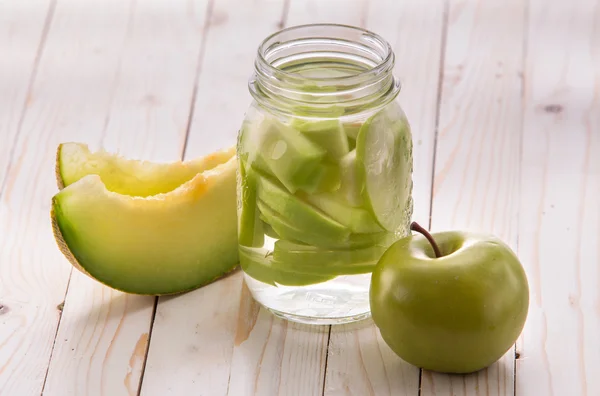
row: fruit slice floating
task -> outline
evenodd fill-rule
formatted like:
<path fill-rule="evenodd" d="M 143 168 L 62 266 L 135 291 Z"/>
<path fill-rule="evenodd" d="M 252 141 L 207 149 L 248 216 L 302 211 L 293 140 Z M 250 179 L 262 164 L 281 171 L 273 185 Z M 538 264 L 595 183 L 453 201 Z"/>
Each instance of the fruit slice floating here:
<path fill-rule="evenodd" d="M 334 278 L 334 275 L 315 273 L 310 274 L 297 272 L 284 267 L 270 255 L 266 255 L 260 251 L 240 246 L 239 254 L 240 260 L 240 265 L 246 274 L 259 281 L 274 286 L 278 285 L 289 286 L 304 286 L 324 282 Z"/>
<path fill-rule="evenodd" d="M 240 209 L 238 215 L 238 240 L 240 245 L 251 247 L 261 247 L 264 243 L 264 233 L 262 221 L 259 218 L 259 214 L 256 202 L 257 177 L 254 169 L 246 166 L 242 160 L 239 167 L 241 179 Z"/>
<path fill-rule="evenodd" d="M 345 244 L 337 246 L 339 248 L 346 248 L 350 249 L 361 248 L 370 246 L 374 245 L 385 246 L 389 246 L 393 241 L 397 239 L 396 234 L 385 232 L 379 232 L 377 233 L 367 233 L 351 234 Z"/>
<path fill-rule="evenodd" d="M 129 196 L 109 191 L 100 175 L 88 175 L 60 191 L 53 199 L 51 216 L 56 239 L 60 249 L 75 267 L 91 277 L 113 288 L 131 293 L 154 295 L 177 293 L 197 288 L 218 278 L 235 268 L 238 262 L 236 204 L 236 158 L 231 156 L 228 161 L 196 175 L 191 179 L 168 193 L 154 195 L 146 198 Z M 147 179 L 153 180 L 158 177 L 146 169 Z M 165 174 L 159 165 L 151 164 L 151 169 L 159 169 L 160 176 Z"/>
<path fill-rule="evenodd" d="M 349 149 L 348 140 L 340 121 L 337 119 L 313 120 L 309 120 L 298 118 L 294 118 L 291 123 L 291 127 L 302 133 L 302 134 L 321 147 L 327 150 L 326 156 L 330 160 L 335 162 L 348 153 Z"/>
<path fill-rule="evenodd" d="M 359 131 L 362 125 L 362 123 L 358 122 L 349 122 L 343 124 L 343 128 L 344 132 L 347 136 L 349 138 L 354 141 L 356 141 Z"/>
<path fill-rule="evenodd" d="M 264 231 L 264 235 L 274 239 L 279 239 L 281 238 L 279 234 L 272 228 L 272 226 L 261 219 L 262 223 L 262 227 Z"/>
<path fill-rule="evenodd" d="M 261 214 L 260 217 L 263 222 L 269 225 L 275 232 L 278 238 L 285 240 L 296 241 L 324 248 L 341 249 L 351 249 L 371 246 L 375 244 L 382 245 L 388 245 L 394 240 L 394 235 L 386 232 L 353 234 L 350 234 L 347 239 L 341 241 L 337 238 L 332 239 L 321 234 L 313 232 L 309 229 L 300 229 L 296 225 L 289 222 L 263 202 L 259 200 L 257 204 Z"/>
<path fill-rule="evenodd" d="M 184 162 L 160 163 L 128 159 L 105 151 L 91 152 L 87 145 L 73 142 L 60 144 L 57 151 L 56 170 L 57 182 L 60 189 L 65 187 L 90 174 L 98 174 L 108 190 L 114 192 L 126 195 L 146 197 L 171 191 L 193 178 L 197 174 L 226 162 L 235 154 L 235 147 L 213 153 L 203 157 Z"/>
<path fill-rule="evenodd" d="M 312 174 L 309 179 L 311 181 L 302 185 L 301 186 L 302 191 L 309 193 L 333 192 L 339 189 L 341 184 L 341 171 L 339 165 L 325 162 L 323 162 Z"/>
<path fill-rule="evenodd" d="M 307 194 L 302 196 L 305 200 L 341 224 L 347 227 L 354 233 L 365 233 L 380 232 L 384 230 L 377 223 L 370 212 L 361 208 L 352 207 L 345 203 L 341 197 L 336 194 L 327 193 L 321 194 Z"/>
<path fill-rule="evenodd" d="M 273 119 L 264 119 L 259 128 L 260 132 L 258 138 L 258 155 L 280 182 L 292 193 L 301 188 L 316 185 L 317 182 L 313 176 L 313 172 L 317 170 L 325 156 L 326 151 L 296 130 Z"/>
<path fill-rule="evenodd" d="M 376 245 L 359 249 L 348 250 L 322 249 L 312 246 L 299 244 L 284 240 L 280 240 L 275 243 L 273 255 L 274 260 L 283 263 L 282 267 L 302 273 L 317 273 L 331 275 L 347 275 L 364 273 L 372 271 L 383 253 L 385 252 L 385 247 Z"/>
<path fill-rule="evenodd" d="M 405 210 L 411 187 L 411 169 L 412 143 L 409 126 L 403 114 L 393 114 L 401 110 L 391 108 L 377 113 L 365 122 L 361 128 L 357 138 L 356 155 L 358 178 L 363 181 L 362 194 L 366 205 L 373 214 L 381 226 L 390 231 L 395 231 L 407 220 Z"/>
<path fill-rule="evenodd" d="M 340 160 L 340 178 L 341 176 L 340 192 L 348 203 L 352 206 L 362 206 L 363 200 L 361 195 L 362 187 L 362 180 L 359 180 L 357 173 L 356 150 L 353 150 Z"/>
<path fill-rule="evenodd" d="M 340 241 L 336 238 L 332 239 L 323 236 L 317 233 L 313 233 L 310 229 L 302 229 L 289 222 L 279 214 L 262 201 L 257 202 L 261 215 L 261 220 L 270 225 L 270 226 L 280 238 L 284 238 L 290 240 L 294 240 L 319 246 L 326 246 L 339 245 Z"/>
<path fill-rule="evenodd" d="M 315 208 L 302 201 L 297 197 L 289 193 L 272 181 L 265 177 L 258 177 L 258 198 L 269 208 L 275 212 L 287 223 L 304 233 L 318 238 L 322 238 L 322 243 L 335 242 L 342 242 L 347 240 L 350 233 L 349 229 L 338 222 L 320 212 Z M 277 229 L 274 224 L 269 222 L 276 232 L 281 235 L 280 230 Z"/>

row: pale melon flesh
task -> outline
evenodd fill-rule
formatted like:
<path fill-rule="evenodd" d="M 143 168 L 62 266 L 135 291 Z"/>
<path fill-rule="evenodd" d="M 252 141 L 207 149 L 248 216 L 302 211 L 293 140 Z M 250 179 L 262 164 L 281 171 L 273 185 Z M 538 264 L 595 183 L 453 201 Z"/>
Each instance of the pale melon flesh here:
<path fill-rule="evenodd" d="M 209 283 L 234 269 L 238 263 L 236 203 L 236 159 L 230 153 L 229 160 L 223 151 L 216 162 L 226 162 L 199 173 L 172 191 L 143 198 L 109 191 L 107 185 L 118 185 L 123 166 L 115 173 L 83 174 L 82 178 L 62 190 L 53 198 L 52 213 L 53 229 L 60 249 L 76 268 L 102 283 L 115 289 L 134 294 L 160 295 L 177 293 L 194 289 Z"/>
<path fill-rule="evenodd" d="M 97 152 L 91 152 L 86 144 L 71 142 L 59 145 L 57 152 L 56 170 L 57 182 L 60 189 L 69 185 L 90 174 L 98 174 L 108 190 L 126 195 L 146 197 L 171 191 L 203 171 L 211 169 L 220 164 L 225 162 L 235 154 L 235 149 L 231 148 L 187 161 L 177 161 L 169 163 L 163 163 L 131 159 L 102 150 Z"/>

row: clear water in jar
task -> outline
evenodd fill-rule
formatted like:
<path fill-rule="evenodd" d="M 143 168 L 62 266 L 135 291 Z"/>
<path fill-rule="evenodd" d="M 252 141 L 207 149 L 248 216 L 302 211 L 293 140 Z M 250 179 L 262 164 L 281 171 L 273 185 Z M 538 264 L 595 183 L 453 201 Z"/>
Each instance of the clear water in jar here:
<path fill-rule="evenodd" d="M 412 212 L 412 142 L 409 127 L 402 111 L 395 101 L 385 107 L 355 115 L 345 115 L 343 106 L 331 106 L 331 114 L 314 117 L 302 107 L 290 117 L 276 116 L 255 105 L 248 113 L 238 140 L 238 208 L 240 261 L 248 287 L 256 300 L 277 315 L 298 322 L 321 324 L 347 323 L 369 317 L 369 289 L 372 270 L 389 245 L 407 234 Z M 310 78 L 352 75 L 358 71 L 352 66 L 312 65 L 294 66 L 294 72 Z"/>
<path fill-rule="evenodd" d="M 267 308 L 276 315 L 292 321 L 311 324 L 338 324 L 352 322 L 370 317 L 369 298 L 369 289 L 371 277 L 371 273 L 338 276 L 328 281 L 302 286 L 271 285 L 254 279 L 249 274 L 244 274 L 246 283 L 255 300 Z"/>

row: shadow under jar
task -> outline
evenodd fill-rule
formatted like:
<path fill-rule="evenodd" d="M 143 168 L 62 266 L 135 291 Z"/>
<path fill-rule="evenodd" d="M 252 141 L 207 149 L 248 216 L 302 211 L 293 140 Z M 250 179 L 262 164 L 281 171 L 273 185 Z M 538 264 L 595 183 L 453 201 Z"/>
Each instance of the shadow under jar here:
<path fill-rule="evenodd" d="M 408 122 L 396 99 L 400 89 L 399 81 L 393 75 L 394 55 L 389 44 L 381 37 L 371 32 L 350 26 L 321 24 L 292 27 L 273 34 L 259 45 L 254 74 L 248 85 L 254 100 L 247 112 L 238 136 L 238 229 L 240 261 L 247 286 L 256 300 L 276 315 L 293 321 L 316 324 L 346 323 L 366 318 L 370 315 L 369 292 L 371 273 L 381 256 L 394 241 L 408 234 L 412 212 L 412 139 Z"/>

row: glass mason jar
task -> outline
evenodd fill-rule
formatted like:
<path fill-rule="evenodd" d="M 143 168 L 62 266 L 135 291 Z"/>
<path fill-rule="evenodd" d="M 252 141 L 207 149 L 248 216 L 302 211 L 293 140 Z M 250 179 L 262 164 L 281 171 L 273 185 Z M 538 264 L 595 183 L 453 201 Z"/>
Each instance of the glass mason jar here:
<path fill-rule="evenodd" d="M 401 85 L 393 75 L 394 55 L 390 45 L 378 35 L 356 27 L 326 24 L 291 27 L 265 38 L 259 47 L 253 75 L 249 82 L 249 90 L 254 99 L 247 112 L 238 136 L 238 228 L 240 263 L 249 289 L 256 300 L 276 315 L 294 321 L 317 324 L 346 323 L 370 316 L 369 295 L 371 273 L 384 251 L 396 240 L 408 234 L 412 212 L 412 139 L 408 122 L 396 99 Z"/>

